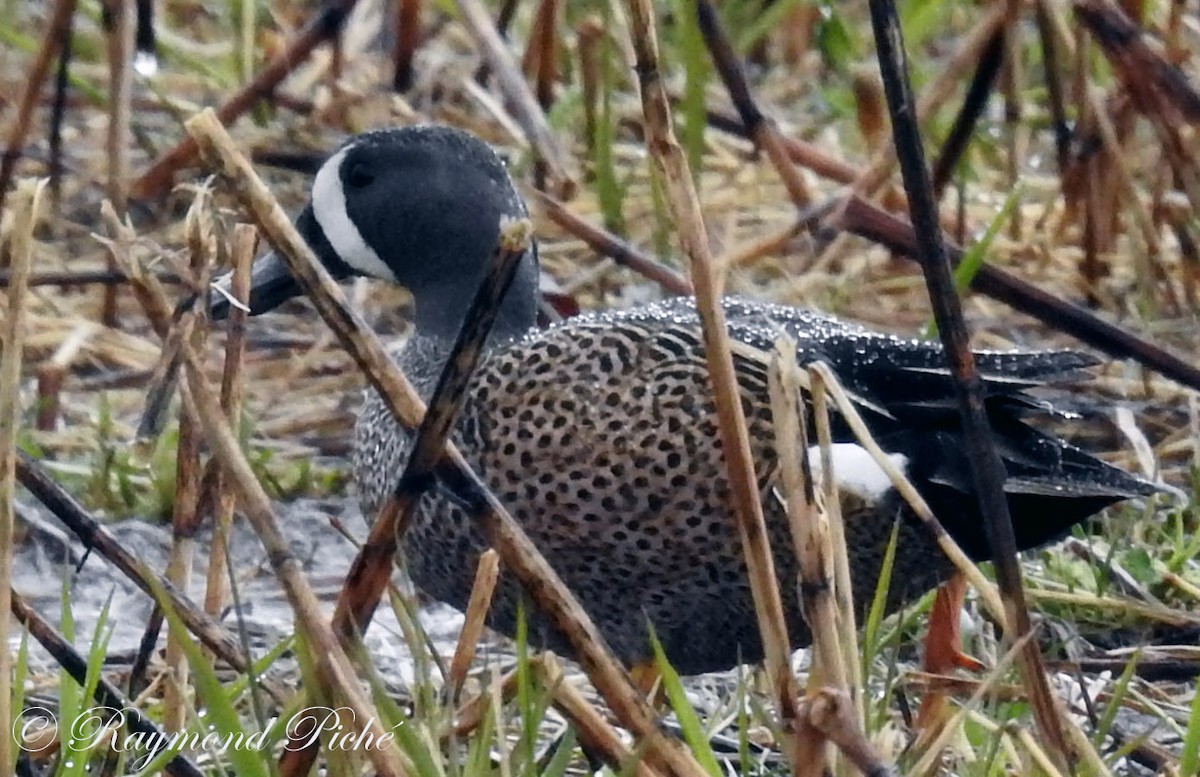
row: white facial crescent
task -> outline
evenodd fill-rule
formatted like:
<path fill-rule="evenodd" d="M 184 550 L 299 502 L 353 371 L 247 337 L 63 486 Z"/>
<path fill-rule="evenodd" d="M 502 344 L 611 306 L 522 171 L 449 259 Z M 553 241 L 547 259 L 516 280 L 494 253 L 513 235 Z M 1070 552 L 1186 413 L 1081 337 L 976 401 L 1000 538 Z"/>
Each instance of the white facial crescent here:
<path fill-rule="evenodd" d="M 357 272 L 370 277 L 396 282 L 396 277 L 371 246 L 366 243 L 347 211 L 345 194 L 340 173 L 340 167 L 348 151 L 349 146 L 338 152 L 323 164 L 315 177 L 312 187 L 312 209 L 314 218 L 338 257 Z"/>

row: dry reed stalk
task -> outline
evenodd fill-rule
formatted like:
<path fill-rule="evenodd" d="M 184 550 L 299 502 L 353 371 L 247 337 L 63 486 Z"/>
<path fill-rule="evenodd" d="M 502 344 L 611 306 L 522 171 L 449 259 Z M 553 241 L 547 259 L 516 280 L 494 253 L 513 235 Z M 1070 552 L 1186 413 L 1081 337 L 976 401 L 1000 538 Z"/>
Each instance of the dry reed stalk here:
<path fill-rule="evenodd" d="M 1021 50 L 1022 37 L 1017 26 L 1009 25 L 1005 37 L 1004 69 L 1002 74 L 1001 88 L 1004 95 L 1004 115 L 1007 183 L 1010 191 L 1016 187 L 1022 173 L 1026 169 L 1025 162 L 1028 155 L 1030 132 L 1023 122 L 1026 79 Z M 1013 241 L 1021 241 L 1023 229 L 1022 207 L 1015 207 L 1009 219 L 1008 234 Z M 963 224 L 963 236 L 967 232 Z M 964 242 L 965 236 L 958 241 Z"/>
<path fill-rule="evenodd" d="M 704 771 L 678 742 L 666 737 L 657 725 L 657 717 L 611 654 L 593 623 L 521 528 L 472 472 L 457 449 L 448 443 L 438 475 L 447 486 L 468 497 L 485 532 L 506 567 L 516 573 L 539 607 L 548 613 L 570 641 L 582 666 L 617 718 L 647 745 L 647 757 L 672 774 L 699 775 Z M 288 264 L 288 268 L 397 419 L 410 429 L 416 427 L 425 410 L 418 396 L 359 315 L 347 306 L 344 296 L 231 139 L 210 109 L 190 119 L 186 125 L 214 169 L 225 178 L 244 207 Z M 394 508 L 379 516 L 372 532 L 396 519 Z M 373 564 L 390 564 L 391 553 L 374 559 Z M 370 552 L 370 540 L 362 552 Z"/>
<path fill-rule="evenodd" d="M 1019 655 L 1033 634 L 1026 633 L 1019 638 L 997 662 L 992 670 L 962 707 L 948 720 L 941 727 L 924 729 L 913 746 L 914 752 L 920 752 L 921 756 L 909 771 L 910 775 L 924 775 L 933 774 L 943 751 L 956 731 L 967 717 L 968 711 L 977 706 L 982 699 L 998 684 L 1002 675 Z"/>
<path fill-rule="evenodd" d="M 68 640 L 32 608 L 28 606 L 20 596 L 14 594 L 11 604 L 12 613 L 28 632 L 82 688 L 86 685 L 88 670 L 88 661 L 77 652 Z M 96 681 L 93 698 L 96 703 L 112 710 L 120 710 L 128 730 L 143 736 L 146 742 L 168 742 L 168 733 L 160 729 L 128 698 L 102 675 Z M 204 777 L 204 773 L 184 755 L 177 754 L 163 766 L 163 770 L 173 777 Z M 4 739 L 10 741 L 14 739 L 5 733 Z M 5 745 L 0 745 L 1 752 Z"/>
<path fill-rule="evenodd" d="M 97 326 L 89 321 L 75 327 L 67 338 L 60 343 L 52 357 L 37 368 L 37 405 L 35 427 L 38 431 L 51 431 L 57 426 L 61 410 L 61 392 L 67 372 L 89 340 L 97 332 Z"/>
<path fill-rule="evenodd" d="M 17 162 L 22 156 L 25 139 L 30 127 L 33 113 L 38 101 L 51 64 L 64 41 L 76 6 L 76 0 L 55 0 L 39 50 L 24 81 L 25 87 L 20 99 L 15 117 L 12 119 L 4 153 L 0 158 L 0 209 L 2 209 L 9 189 L 9 185 Z"/>
<path fill-rule="evenodd" d="M 812 44 L 816 34 L 817 25 L 821 18 L 822 10 L 818 5 L 803 3 L 792 7 L 784 16 L 778 40 L 782 47 L 781 56 L 784 62 L 795 69 L 801 66 L 805 55 L 814 49 Z"/>
<path fill-rule="evenodd" d="M 479 693 L 457 708 L 453 720 L 439 732 L 439 741 L 443 743 L 457 739 L 462 739 L 471 735 L 481 726 L 489 710 L 493 691 L 489 688 L 482 688 Z M 518 679 L 518 668 L 514 667 L 499 677 L 493 679 L 492 684 L 499 684 L 501 697 L 507 700 L 513 698 L 516 694 Z M 536 673 L 543 656 L 539 654 L 529 658 L 528 666 Z"/>
<path fill-rule="evenodd" d="M 699 0 L 697 7 L 699 26 L 716 68 L 720 74 L 749 136 L 757 146 L 765 152 L 778 173 L 794 205 L 799 209 L 807 208 L 813 200 L 807 184 L 795 166 L 773 120 L 762 112 L 756 104 L 740 62 L 710 0 Z"/>
<path fill-rule="evenodd" d="M 42 196 L 46 186 L 46 181 L 22 180 L 16 188 L 12 216 L 4 233 L 0 235 L 0 265 L 8 266 L 11 271 L 3 329 L 3 348 L 0 363 L 0 644 L 5 646 L 0 652 L 0 767 L 5 768 L 14 761 L 12 732 L 13 712 L 11 707 L 14 654 L 9 650 L 10 608 L 14 600 L 12 591 L 16 477 L 17 431 L 20 420 L 20 388 L 26 318 L 27 280 L 31 269 L 34 234 L 40 215 Z"/>
<path fill-rule="evenodd" d="M 465 612 L 464 623 L 459 636 L 449 669 L 447 680 L 451 700 L 457 700 L 474 657 L 477 645 L 483 630 L 499 576 L 499 557 L 494 549 L 490 548 L 480 556 L 471 592 Z"/>
<path fill-rule="evenodd" d="M 587 143 L 592 144 L 597 135 L 598 123 L 598 107 L 600 103 L 601 63 L 601 52 L 599 45 L 606 34 L 601 19 L 595 15 L 590 15 L 577 25 L 576 35 L 579 58 L 579 76 L 584 116 L 584 130 Z"/>
<path fill-rule="evenodd" d="M 1110 246 L 1102 214 L 1103 202 L 1110 194 L 1103 190 L 1101 180 L 1102 166 L 1109 162 L 1104 157 L 1103 149 L 1098 149 L 1091 154 L 1075 163 L 1081 165 L 1083 191 L 1074 193 L 1077 200 L 1082 198 L 1083 218 L 1083 230 L 1082 239 L 1084 254 L 1080 267 L 1080 273 L 1087 306 L 1093 308 L 1099 307 L 1101 301 L 1099 295 L 1102 277 L 1107 274 L 1107 265 L 1101 261 L 1100 254 L 1109 250 Z M 1087 54 L 1087 42 L 1081 40 L 1078 50 L 1076 89 L 1077 95 L 1078 126 L 1083 136 L 1090 136 L 1093 131 L 1094 117 L 1086 97 L 1089 87 L 1086 80 L 1085 58 Z"/>
<path fill-rule="evenodd" d="M 105 4 L 111 22 L 106 41 L 109 73 L 108 123 L 106 141 L 107 174 L 106 195 L 120 218 L 125 218 L 129 188 L 129 148 L 131 140 L 132 60 L 134 40 L 134 0 L 106 0 Z M 101 321 L 109 328 L 117 325 L 117 285 L 103 286 Z M 113 269 L 113 259 L 109 257 L 109 269 Z"/>
<path fill-rule="evenodd" d="M 180 590 L 190 590 L 195 550 L 195 535 L 200 519 L 200 487 L 201 481 L 200 432 L 194 419 L 182 412 L 179 418 L 175 488 L 172 517 L 172 539 L 165 576 Z M 189 266 L 195 288 L 207 288 L 208 269 L 215 250 L 211 190 L 206 187 L 199 188 L 184 219 L 190 257 Z M 164 726 L 171 731 L 182 731 L 187 721 L 189 672 L 186 654 L 175 631 L 167 631 L 165 659 L 168 680 L 164 690 Z M 208 316 L 202 312 L 180 320 L 181 342 L 188 342 L 198 351 L 203 351 L 206 339 L 205 324 Z"/>
<path fill-rule="evenodd" d="M 137 246 L 137 235 L 127 218 L 123 221 L 111 203 L 106 201 L 101 204 L 101 219 L 108 233 L 107 237 L 92 234 L 106 249 L 106 257 L 113 260 L 115 264 L 123 269 L 127 278 L 132 282 L 135 296 L 145 312 L 151 326 L 160 338 L 166 339 L 173 316 L 171 306 L 165 301 L 169 298 L 162 289 L 158 278 L 145 270 L 141 263 L 132 260 Z"/>
<path fill-rule="evenodd" d="M 393 492 L 385 504 L 367 540 L 352 563 L 334 613 L 333 627 L 340 638 L 346 640 L 367 629 L 378 599 L 376 590 L 381 580 L 386 581 L 391 559 L 426 488 L 436 478 L 434 474 L 467 394 L 469 383 L 480 358 L 504 293 L 509 288 L 518 264 L 530 249 L 532 226 L 526 219 L 501 219 L 499 238 L 487 272 L 479 287 L 433 392 L 428 409 L 410 446 L 408 459 Z M 493 560 L 491 584 L 472 591 L 472 599 L 475 609 L 466 623 L 464 636 L 472 652 L 495 585 L 496 568 Z M 470 653 L 456 653 L 459 670 L 446 676 L 454 698 L 469 665 Z M 286 757 L 295 762 L 303 762 L 304 750 L 299 755 Z"/>
<path fill-rule="evenodd" d="M 232 95 L 215 110 L 222 123 L 231 123 L 251 109 L 261 100 L 269 99 L 276 87 L 297 67 L 303 63 L 317 46 L 334 36 L 357 0 L 328 0 L 315 13 L 303 29 L 258 74 L 255 78 Z M 132 192 L 135 197 L 146 200 L 158 200 L 170 190 L 174 173 L 197 160 L 198 149 L 195 140 L 189 136 L 182 139 L 177 145 L 161 156 L 133 183 Z"/>
<path fill-rule="evenodd" d="M 412 66 L 416 51 L 421 39 L 420 19 L 423 0 L 400 0 L 395 4 L 394 29 L 395 40 L 393 54 L 393 89 L 398 92 L 406 91 L 413 85 L 414 77 Z"/>
<path fill-rule="evenodd" d="M 521 69 L 527 79 L 535 84 L 536 97 L 543 111 L 549 110 L 553 102 L 553 84 L 555 79 L 556 65 L 555 58 L 556 26 L 558 13 L 558 0 L 541 0 L 532 22 L 525 54 L 522 58 Z"/>
<path fill-rule="evenodd" d="M 756 479 L 721 300 L 722 281 L 713 262 L 692 176 L 674 133 L 670 107 L 660 69 L 653 5 L 647 0 L 630 0 L 631 32 L 636 55 L 648 150 L 663 178 L 684 254 L 688 256 L 702 330 L 704 350 L 718 414 L 718 426 L 730 484 L 732 504 L 745 559 L 764 650 L 766 669 L 785 729 L 791 729 L 796 717 L 797 689 L 790 665 L 790 646 Z M 791 736 L 783 745 L 793 769 L 799 769 L 807 756 L 800 752 Z"/>
<path fill-rule="evenodd" d="M 165 591 L 169 604 L 178 614 L 191 633 L 218 657 L 238 671 L 245 671 L 249 664 L 237 637 L 227 631 L 147 565 L 143 560 L 135 556 L 98 522 L 68 493 L 51 478 L 37 462 L 23 453 L 19 453 L 16 468 L 18 480 L 30 492 L 83 543 L 84 547 L 106 559 L 140 589 L 153 597 L 156 588 Z"/>
<path fill-rule="evenodd" d="M 1142 281 L 1147 284 L 1163 275 L 1158 261 L 1162 255 L 1162 248 L 1158 229 L 1148 208 L 1140 196 L 1127 162 L 1127 153 L 1122 147 L 1110 111 L 1095 88 L 1087 88 L 1087 95 L 1091 116 L 1108 157 L 1108 167 L 1120 189 L 1124 191 L 1126 207 L 1120 208 L 1120 212 L 1130 214 L 1138 228 L 1145 244 L 1145 251 L 1134 251 Z"/>
<path fill-rule="evenodd" d="M 733 246 L 717 259 L 718 266 L 737 269 L 748 267 L 769 256 L 782 254 L 792 240 L 796 238 L 804 228 L 804 223 L 797 221 L 773 232 L 768 232 L 741 244 Z"/>
<path fill-rule="evenodd" d="M 599 755 L 616 773 L 625 774 L 633 773 L 641 777 L 657 777 L 661 774 L 630 751 L 617 732 L 600 713 L 575 687 L 565 676 L 555 655 L 550 652 L 543 652 L 537 672 L 544 686 L 551 691 L 555 708 L 573 725 L 581 743 L 589 752 Z"/>
<path fill-rule="evenodd" d="M 225 327 L 226 331 L 226 345 L 221 388 L 221 404 L 231 428 L 239 430 L 243 392 L 243 365 L 246 346 L 246 326 L 247 312 L 244 307 L 249 298 L 251 282 L 251 269 L 257 245 L 257 233 L 251 225 L 239 223 L 234 227 L 231 254 L 232 267 L 230 293 L 239 304 L 232 305 Z M 206 579 L 205 611 L 215 617 L 219 615 L 228 597 L 228 585 L 226 564 L 227 548 L 233 523 L 236 495 L 228 486 L 217 468 L 216 505 Z"/>
<path fill-rule="evenodd" d="M 179 369 L 179 347 L 183 338 L 191 334 L 182 327 L 174 324 L 168 331 L 162 342 L 160 355 L 149 378 L 146 382 L 146 398 L 135 436 L 135 444 L 142 445 L 149 449 L 163 432 L 169 419 L 169 413 L 177 384 Z"/>
<path fill-rule="evenodd" d="M 1151 38 L 1123 10 L 1110 0 L 1074 0 L 1071 4 L 1075 16 L 1101 47 L 1116 73 L 1125 84 L 1132 99 L 1148 114 L 1157 114 L 1166 122 L 1175 126 L 1200 121 L 1200 94 L 1190 82 L 1186 74 L 1166 57 L 1159 42 Z"/>
<path fill-rule="evenodd" d="M 500 88 L 507 99 L 509 109 L 521 126 L 530 144 L 547 167 L 547 171 L 555 190 L 569 200 L 577 185 L 568 172 L 564 155 L 548 123 L 545 115 L 522 75 L 511 53 L 486 10 L 478 0 L 454 0 L 465 25 L 479 45 L 483 56 L 497 79 Z"/>
<path fill-rule="evenodd" d="M 1073 57 L 1073 47 L 1057 8 L 1057 4 L 1049 0 L 1035 0 L 1035 19 L 1038 28 L 1051 115 L 1054 130 L 1057 168 L 1061 176 L 1067 172 L 1070 162 L 1071 129 L 1066 118 L 1065 101 L 1058 62 L 1060 47 L 1064 47 L 1064 58 L 1070 61 Z"/>
<path fill-rule="evenodd" d="M 1002 69 L 1009 25 L 996 30 L 983 46 L 959 110 L 932 166 L 931 175 L 935 201 L 940 200 L 945 188 L 951 181 L 962 157 L 966 151 L 980 118 L 986 110 L 997 79 Z M 1015 18 L 1016 10 L 1009 2 L 1010 14 Z M 965 230 L 965 225 L 960 224 L 960 232 Z"/>
<path fill-rule="evenodd" d="M 882 89 L 882 85 L 873 67 L 866 64 L 861 64 L 854 67 L 851 72 L 851 84 L 855 103 L 857 124 L 869 155 L 879 154 L 887 140 L 887 116 Z"/>
<path fill-rule="evenodd" d="M 1026 750 L 1037 767 L 1048 777 L 1067 777 L 1057 767 L 1047 753 L 1036 741 L 1031 733 L 1025 726 L 1016 725 L 1016 741 Z M 1100 777 L 1110 773 L 1101 760 L 1101 770 L 1089 772 Z"/>
<path fill-rule="evenodd" d="M 839 644 L 843 652 L 843 665 L 846 670 L 846 683 L 853 700 L 859 720 L 865 720 L 865 704 L 861 662 L 858 646 L 858 635 L 851 577 L 846 544 L 844 523 L 832 458 L 832 433 L 829 414 L 827 388 L 821 373 L 810 366 L 808 370 L 809 394 L 812 399 L 812 408 L 821 455 L 823 479 L 824 508 L 833 549 L 834 573 L 834 594 L 837 610 L 837 626 L 840 633 Z"/>
<path fill-rule="evenodd" d="M 687 278 L 618 237 L 598 226 L 592 224 L 572 212 L 560 201 L 544 192 L 533 190 L 531 200 L 540 206 L 544 215 L 569 233 L 583 241 L 593 250 L 657 283 L 669 292 L 679 295 L 693 294 L 691 285 Z"/>
<path fill-rule="evenodd" d="M 348 729 L 376 743 L 382 742 L 385 733 L 378 723 L 379 717 L 368 697 L 364 694 L 350 662 L 324 616 L 320 603 L 304 575 L 302 566 L 294 555 L 273 514 L 268 497 L 256 478 L 222 412 L 218 396 L 208 384 L 200 357 L 190 342 L 185 341 L 181 347 L 188 380 L 181 385 L 185 402 L 193 407 L 210 445 L 222 462 L 224 471 L 236 487 L 245 515 L 258 535 L 275 573 L 312 651 L 311 658 L 316 668 L 321 695 L 331 703 L 347 706 L 351 710 L 350 720 L 343 723 Z M 365 748 L 372 766 L 382 775 L 399 777 L 412 771 L 399 747 L 387 746 Z"/>
<path fill-rule="evenodd" d="M 896 777 L 896 770 L 884 764 L 864 732 L 854 705 L 844 690 L 824 688 L 810 694 L 800 702 L 800 723 L 804 727 L 812 730 L 826 741 L 834 744 L 850 763 L 866 777 Z"/>
<path fill-rule="evenodd" d="M 768 381 L 776 448 L 793 549 L 799 568 L 798 585 L 802 610 L 812 637 L 813 665 L 810 674 L 810 685 L 846 690 L 847 682 L 833 593 L 835 582 L 828 523 L 816 500 L 811 464 L 808 458 L 808 435 L 804 422 L 794 339 L 785 336 L 778 340 L 769 360 Z M 793 771 L 805 777 L 821 777 L 827 768 L 837 771 L 836 763 L 830 766 L 828 748 L 818 746 Z M 832 473 L 825 471 L 825 480 L 832 480 Z"/>
<path fill-rule="evenodd" d="M 198 433 L 191 418 L 181 412 L 179 420 L 176 463 L 175 493 L 172 506 L 172 534 L 167 564 L 164 575 L 178 590 L 186 591 L 190 588 L 192 566 L 195 555 L 195 527 L 198 509 L 200 470 Z M 182 731 L 187 724 L 189 671 L 186 655 L 175 631 L 168 631 L 164 658 L 166 678 L 163 696 L 163 725 L 170 732 Z M 178 325 L 180 345 L 195 338 L 195 322 L 194 316 L 186 316 Z"/>

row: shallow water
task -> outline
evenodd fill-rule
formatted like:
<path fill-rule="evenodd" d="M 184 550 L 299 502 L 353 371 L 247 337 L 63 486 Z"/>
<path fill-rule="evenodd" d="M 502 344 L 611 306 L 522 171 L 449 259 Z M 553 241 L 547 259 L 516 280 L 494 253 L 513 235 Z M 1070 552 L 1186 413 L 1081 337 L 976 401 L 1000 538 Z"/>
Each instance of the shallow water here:
<path fill-rule="evenodd" d="M 40 507 L 24 501 L 18 510 L 27 531 L 15 549 L 13 586 L 45 619 L 60 625 L 64 580 L 76 629 L 75 647 L 86 656 L 100 615 L 108 601 L 111 632 L 108 653 L 118 661 L 135 653 L 152 610 L 152 600 L 97 553 L 87 554 L 83 544 Z M 335 518 L 357 537 L 366 536 L 367 527 L 356 507 L 336 501 L 301 500 L 276 509 L 280 525 L 317 596 L 330 614 L 355 550 L 330 523 Z M 229 548 L 236 571 L 240 615 L 255 655 L 259 655 L 292 633 L 294 616 L 268 563 L 260 542 L 246 521 L 236 521 Z M 380 606 L 365 641 L 385 679 L 406 687 L 413 679 L 412 655 L 401 636 L 400 628 L 390 607 Z M 108 531 L 128 550 L 157 570 L 166 569 L 171 539 L 170 527 L 130 518 L 105 524 Z M 431 603 L 420 608 L 419 617 L 436 650 L 447 656 L 453 652 L 463 616 L 446 605 Z M 189 595 L 195 603 L 203 600 L 211 532 L 207 528 L 198 534 Z M 48 655 L 38 647 L 31 652 L 34 669 L 54 667 Z M 237 613 L 228 607 L 221 621 L 231 631 L 238 630 Z M 11 649 L 16 650 L 22 634 L 18 629 L 11 638 Z"/>

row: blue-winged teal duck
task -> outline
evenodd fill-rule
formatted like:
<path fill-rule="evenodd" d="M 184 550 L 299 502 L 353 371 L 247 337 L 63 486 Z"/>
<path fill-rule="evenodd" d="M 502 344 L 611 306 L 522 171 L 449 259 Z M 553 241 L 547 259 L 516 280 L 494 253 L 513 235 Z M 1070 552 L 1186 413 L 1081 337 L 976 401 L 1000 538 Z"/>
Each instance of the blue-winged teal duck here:
<path fill-rule="evenodd" d="M 762 648 L 737 535 L 693 300 L 681 298 L 627 310 L 582 315 L 544 330 L 536 329 L 538 256 L 530 249 L 502 305 L 491 345 L 476 374 L 455 433 L 459 448 L 583 603 L 619 657 L 632 665 L 649 659 L 648 620 L 678 671 L 698 674 L 760 659 Z M 415 298 L 415 329 L 396 359 L 427 398 L 489 262 L 501 217 L 527 214 L 501 159 L 483 141 L 456 129 L 428 126 L 370 132 L 350 139 L 320 167 L 297 226 L 334 276 L 364 275 L 404 285 Z M 940 345 L 881 334 L 808 310 L 733 298 L 724 301 L 730 336 L 740 343 L 735 360 L 793 645 L 811 642 L 796 597 L 796 564 L 781 503 L 775 490 L 777 461 L 767 384 L 767 354 L 783 331 L 796 340 L 799 363 L 825 360 L 856 399 L 876 439 L 905 472 L 959 544 L 976 560 L 990 556 L 967 469 L 959 418 Z M 1124 499 L 1153 494 L 1156 487 L 1029 425 L 1024 417 L 1040 404 L 1026 391 L 1094 364 L 1091 356 L 1066 351 L 977 353 L 986 385 L 987 407 L 1008 474 L 1006 489 L 1021 549 L 1052 542 L 1101 509 Z M 843 424 L 837 424 L 834 468 L 842 498 L 855 601 L 870 602 L 893 525 L 899 519 L 899 543 L 889 598 L 893 609 L 935 586 L 953 571 L 946 558 Z M 436 599 L 464 608 L 484 540 L 458 503 L 436 488 L 426 493 L 402 544 L 409 571 L 419 587 Z M 402 471 L 411 439 L 370 391 L 354 432 L 354 475 L 364 512 L 373 516 Z M 299 292 L 280 259 L 270 256 L 256 263 L 250 307 L 260 314 Z M 490 615 L 492 627 L 513 634 L 520 590 L 515 579 L 502 579 Z M 527 608 L 533 641 L 569 654 L 569 648 L 549 623 Z"/>

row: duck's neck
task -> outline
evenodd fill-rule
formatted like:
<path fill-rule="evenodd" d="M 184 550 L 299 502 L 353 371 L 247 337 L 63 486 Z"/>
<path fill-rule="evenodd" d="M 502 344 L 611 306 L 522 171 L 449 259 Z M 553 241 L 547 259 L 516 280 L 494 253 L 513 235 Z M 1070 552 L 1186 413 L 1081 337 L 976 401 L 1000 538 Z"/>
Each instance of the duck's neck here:
<path fill-rule="evenodd" d="M 440 370 L 442 362 L 456 340 L 482 281 L 481 277 L 472 281 L 452 283 L 433 289 L 426 289 L 416 296 L 415 303 L 414 337 L 425 342 L 429 353 L 442 353 L 436 368 Z M 538 266 L 535 252 L 530 250 L 517 267 L 513 280 L 500 304 L 488 341 L 492 345 L 519 338 L 536 325 L 538 294 Z"/>

